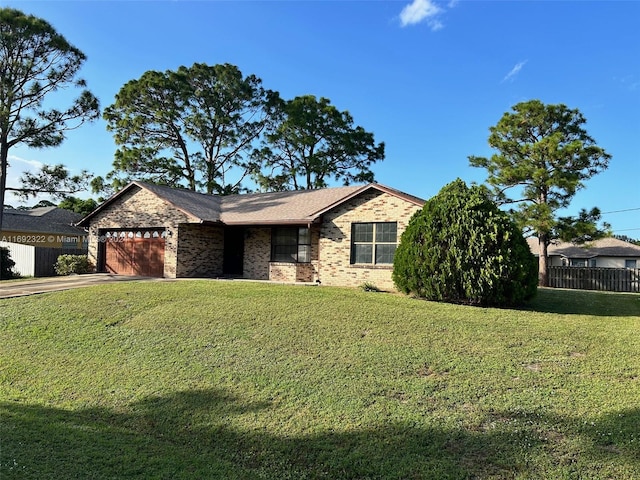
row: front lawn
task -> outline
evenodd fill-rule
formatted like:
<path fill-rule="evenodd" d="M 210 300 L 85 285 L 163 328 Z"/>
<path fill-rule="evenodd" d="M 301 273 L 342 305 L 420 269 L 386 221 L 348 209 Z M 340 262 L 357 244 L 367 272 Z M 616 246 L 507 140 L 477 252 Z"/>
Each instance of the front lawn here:
<path fill-rule="evenodd" d="M 535 301 L 522 310 L 487 309 L 423 302 L 398 295 L 337 288 L 292 286 L 239 282 L 181 281 L 113 284 L 0 301 L 0 479 L 187 479 L 206 478 L 235 479 L 490 479 L 640 479 L 640 295 L 541 290 Z"/>

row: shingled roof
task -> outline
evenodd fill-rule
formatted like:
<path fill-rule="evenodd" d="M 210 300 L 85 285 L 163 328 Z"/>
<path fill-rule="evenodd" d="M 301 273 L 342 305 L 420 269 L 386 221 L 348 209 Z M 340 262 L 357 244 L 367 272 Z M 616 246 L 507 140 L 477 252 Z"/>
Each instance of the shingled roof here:
<path fill-rule="evenodd" d="M 3 230 L 8 231 L 15 231 L 39 233 L 43 233 L 64 234 L 76 236 L 85 233 L 79 228 L 72 226 L 82 218 L 82 216 L 69 210 L 52 207 L 40 207 L 27 210 L 5 209 L 3 215 Z"/>
<path fill-rule="evenodd" d="M 312 223 L 324 209 L 337 203 L 341 203 L 355 193 L 361 190 L 363 186 L 350 186 L 348 187 L 328 188 L 324 189 L 238 195 L 227 196 L 222 198 L 223 205 L 221 218 L 222 222 L 229 225 L 237 224 L 263 224 Z"/>
<path fill-rule="evenodd" d="M 621 240 L 611 237 L 607 237 L 587 243 L 583 245 L 578 245 L 568 242 L 551 243 L 548 248 L 548 256 L 554 255 L 568 258 L 585 259 L 602 256 L 611 257 L 640 257 L 640 246 Z M 534 255 L 539 255 L 539 250 L 538 239 L 534 237 L 527 238 L 531 250 Z"/>
<path fill-rule="evenodd" d="M 232 195 L 228 196 L 208 195 L 184 189 L 178 189 L 134 181 L 109 199 L 78 224 L 87 227 L 91 218 L 98 212 L 126 193 L 136 188 L 145 189 L 193 218 L 196 223 L 221 223 L 230 225 L 308 224 L 318 220 L 323 213 L 355 196 L 372 189 L 390 194 L 420 206 L 424 204 L 424 200 L 419 198 L 379 184 L 372 184 L 309 190 Z"/>

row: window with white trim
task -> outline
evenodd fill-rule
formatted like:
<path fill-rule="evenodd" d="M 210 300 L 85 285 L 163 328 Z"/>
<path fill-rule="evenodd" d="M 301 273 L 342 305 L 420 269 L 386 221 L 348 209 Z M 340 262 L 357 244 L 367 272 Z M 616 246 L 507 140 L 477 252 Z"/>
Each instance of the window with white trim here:
<path fill-rule="evenodd" d="M 636 269 L 637 267 L 637 260 L 633 259 L 626 259 L 625 262 L 625 268 L 630 269 Z"/>
<path fill-rule="evenodd" d="M 351 255 L 350 264 L 356 264 L 389 265 L 393 264 L 393 260 L 397 245 L 397 222 L 371 222 L 369 223 L 353 223 L 351 235 Z"/>
<path fill-rule="evenodd" d="M 311 261 L 311 238 L 309 228 L 305 227 L 277 227 L 272 229 L 272 238 L 271 261 L 275 262 L 308 263 Z"/>

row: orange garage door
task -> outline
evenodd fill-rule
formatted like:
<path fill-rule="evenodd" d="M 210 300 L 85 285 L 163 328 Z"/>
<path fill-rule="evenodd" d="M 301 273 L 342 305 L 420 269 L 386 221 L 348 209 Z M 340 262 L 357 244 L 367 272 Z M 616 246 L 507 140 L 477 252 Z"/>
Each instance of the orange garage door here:
<path fill-rule="evenodd" d="M 165 231 L 157 230 L 147 231 L 122 231 L 108 232 L 105 237 L 105 268 L 107 272 L 117 274 L 156 277 L 163 277 L 164 269 Z"/>

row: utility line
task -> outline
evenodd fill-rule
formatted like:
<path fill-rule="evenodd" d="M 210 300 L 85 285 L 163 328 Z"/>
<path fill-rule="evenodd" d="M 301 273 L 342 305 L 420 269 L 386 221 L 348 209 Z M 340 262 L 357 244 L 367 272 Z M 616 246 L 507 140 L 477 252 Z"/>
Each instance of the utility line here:
<path fill-rule="evenodd" d="M 633 208 L 620 210 L 605 212 L 601 212 L 602 215 L 606 214 L 615 213 L 626 212 L 631 211 L 640 210 L 640 207 L 636 207 L 638 208 Z"/>

